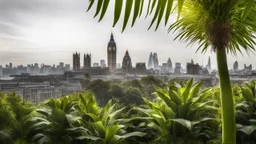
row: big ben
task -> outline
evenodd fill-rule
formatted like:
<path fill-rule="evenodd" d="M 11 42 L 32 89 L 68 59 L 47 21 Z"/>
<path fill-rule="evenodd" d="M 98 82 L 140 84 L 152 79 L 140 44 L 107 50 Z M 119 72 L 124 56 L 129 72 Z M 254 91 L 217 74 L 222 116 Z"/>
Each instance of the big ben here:
<path fill-rule="evenodd" d="M 117 51 L 116 47 L 116 43 L 115 43 L 113 34 L 111 32 L 110 40 L 108 44 L 107 50 L 108 60 L 108 65 L 110 72 L 113 72 L 116 68 L 116 51 Z"/>

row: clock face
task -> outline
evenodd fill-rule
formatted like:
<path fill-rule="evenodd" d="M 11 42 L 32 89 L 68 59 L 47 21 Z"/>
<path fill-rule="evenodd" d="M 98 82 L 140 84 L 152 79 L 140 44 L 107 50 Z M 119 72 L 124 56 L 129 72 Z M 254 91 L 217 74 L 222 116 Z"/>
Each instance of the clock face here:
<path fill-rule="evenodd" d="M 111 50 L 111 47 L 109 47 L 109 50 Z"/>

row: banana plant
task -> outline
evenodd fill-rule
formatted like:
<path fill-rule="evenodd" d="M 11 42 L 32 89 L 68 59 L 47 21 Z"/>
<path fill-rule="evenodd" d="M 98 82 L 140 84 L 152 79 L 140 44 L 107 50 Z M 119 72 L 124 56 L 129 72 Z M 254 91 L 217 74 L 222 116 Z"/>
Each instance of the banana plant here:
<path fill-rule="evenodd" d="M 251 83 L 245 83 L 244 86 L 241 86 L 243 100 L 236 105 L 236 111 L 237 109 L 236 115 L 236 119 L 237 123 L 236 128 L 237 126 L 237 139 L 240 141 L 244 140 L 246 136 L 247 141 L 248 140 L 253 139 L 251 140 L 256 141 L 255 136 L 256 138 L 256 82 L 254 81 L 249 82 Z"/>
<path fill-rule="evenodd" d="M 82 118 L 72 114 L 72 111 L 74 111 L 73 104 L 73 102 L 68 100 L 68 97 L 64 97 L 66 98 L 53 100 L 53 99 L 48 100 L 43 106 L 43 108 L 40 108 L 35 111 L 40 115 L 31 118 L 31 119 L 27 122 L 32 123 L 30 127 L 31 134 L 33 135 L 32 140 L 31 138 L 32 141 L 40 144 L 45 143 L 67 144 L 72 142 L 73 139 L 71 135 L 78 132 L 78 128 L 74 128 L 75 124 Z M 88 131 L 87 129 L 80 127 L 79 131 L 80 130 Z"/>
<path fill-rule="evenodd" d="M 211 92 L 211 89 L 207 89 L 202 91 L 200 89 L 200 82 L 194 84 L 192 79 L 187 82 L 186 86 L 182 86 L 177 83 L 174 83 L 165 87 L 166 88 L 155 87 L 156 92 L 155 93 L 158 98 L 157 102 L 152 102 L 145 98 L 143 98 L 149 109 L 145 108 L 134 108 L 138 110 L 143 113 L 148 117 L 153 118 L 147 126 L 157 129 L 159 133 L 161 133 L 163 138 L 168 142 L 174 142 L 180 137 L 188 136 L 189 140 L 192 135 L 197 138 L 200 136 L 204 136 L 210 139 L 213 135 L 210 129 L 207 125 L 203 125 L 204 122 L 214 119 L 212 118 L 207 118 L 208 115 L 203 112 L 209 111 L 213 111 L 217 108 L 209 105 L 215 101 L 204 101 L 208 96 Z M 179 126 L 183 126 L 186 130 L 183 129 Z M 187 131 L 191 132 L 188 135 Z M 203 119 L 200 117 L 207 117 Z"/>
<path fill-rule="evenodd" d="M 87 109 L 89 105 L 94 106 L 96 107 L 97 103 L 92 99 L 86 101 L 83 97 L 80 97 L 82 102 L 80 106 L 78 107 L 77 107 L 79 112 L 89 117 L 84 117 L 82 118 L 86 118 L 81 121 L 83 127 L 85 127 L 89 129 L 89 131 L 93 134 L 87 134 L 79 136 L 75 139 L 89 143 L 95 143 L 114 144 L 123 141 L 131 137 L 139 136 L 137 137 L 143 137 L 145 134 L 141 132 L 127 132 L 125 129 L 126 127 L 123 119 L 117 119 L 119 113 L 123 111 L 125 107 L 122 108 L 117 110 L 115 108 L 117 104 L 112 104 L 112 100 L 109 101 L 104 108 L 99 111 L 95 111 L 91 109 Z M 87 118 L 90 117 L 90 119 Z"/>

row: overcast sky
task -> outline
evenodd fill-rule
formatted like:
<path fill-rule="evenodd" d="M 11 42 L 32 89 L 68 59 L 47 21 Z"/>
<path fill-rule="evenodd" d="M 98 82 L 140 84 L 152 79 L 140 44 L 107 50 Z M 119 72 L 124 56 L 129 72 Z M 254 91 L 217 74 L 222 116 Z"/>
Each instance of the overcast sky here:
<path fill-rule="evenodd" d="M 83 53 L 92 53 L 92 62 L 98 62 L 102 59 L 107 60 L 107 46 L 111 32 L 113 32 L 117 46 L 117 62 L 121 64 L 126 49 L 128 49 L 134 66 L 138 62 L 148 62 L 150 52 L 157 52 L 160 64 L 167 62 L 169 56 L 174 64 L 176 62 L 181 62 L 183 67 L 192 59 L 197 63 L 206 65 L 209 56 L 211 56 L 213 68 L 217 66 L 214 52 L 208 52 L 205 54 L 195 53 L 197 46 L 190 47 L 186 47 L 186 44 L 178 41 L 172 41 L 176 34 L 167 34 L 167 28 L 162 24 L 156 32 L 152 29 L 147 31 L 150 21 L 149 19 L 140 18 L 132 29 L 129 25 L 124 33 L 121 33 L 121 24 L 123 17 L 121 17 L 120 21 L 115 28 L 112 28 L 113 16 L 113 0 L 112 1 L 104 19 L 99 24 L 97 19 L 93 18 L 95 7 L 93 7 L 91 11 L 86 13 L 88 5 L 88 0 L 0 0 L 0 65 L 4 65 L 10 62 L 15 66 L 22 64 L 24 65 L 34 63 L 57 64 L 61 62 L 72 64 L 72 53 L 76 51 Z M 228 62 L 231 69 L 233 64 L 237 59 L 239 63 L 239 68 L 243 68 L 243 64 L 253 64 L 253 70 L 256 65 L 256 59 L 254 55 L 249 56 L 245 54 L 244 56 L 239 55 L 236 57 L 228 56 Z"/>

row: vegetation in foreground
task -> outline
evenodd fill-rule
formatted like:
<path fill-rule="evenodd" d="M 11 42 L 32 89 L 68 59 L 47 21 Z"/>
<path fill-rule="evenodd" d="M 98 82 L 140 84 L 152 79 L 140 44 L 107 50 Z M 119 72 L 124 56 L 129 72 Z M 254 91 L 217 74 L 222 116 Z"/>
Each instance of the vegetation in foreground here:
<path fill-rule="evenodd" d="M 201 89 L 201 82 L 185 81 L 173 81 L 167 84 L 160 80 L 152 77 L 146 79 L 150 82 L 156 82 L 152 85 L 154 89 L 148 89 L 144 86 L 149 86 L 149 83 L 145 83 L 145 79 L 139 80 L 129 80 L 118 85 L 114 82 L 100 80 L 101 83 L 107 83 L 111 86 L 107 88 L 103 87 L 103 89 L 108 89 L 108 95 L 112 94 L 107 103 L 103 104 L 107 100 L 102 93 L 93 93 L 94 90 L 88 85 L 85 92 L 74 94 L 56 99 L 50 99 L 37 106 L 31 104 L 23 101 L 15 93 L 8 94 L 0 93 L 0 143 L 11 144 L 11 143 L 22 144 L 33 143 L 58 144 L 83 143 L 102 144 L 125 143 L 175 143 L 216 144 L 221 143 L 221 127 L 220 92 L 219 87 Z M 256 140 L 256 81 L 252 82 L 233 86 L 234 100 L 236 107 L 236 139 L 237 143 L 246 144 L 253 144 Z M 89 84 L 99 83 L 99 79 Z M 102 87 L 97 87 L 97 91 L 101 91 Z M 123 86 L 130 87 L 125 90 Z M 150 95 L 146 94 L 148 90 Z M 122 94 L 117 97 L 118 93 Z M 141 95 L 134 96 L 139 93 Z"/>

